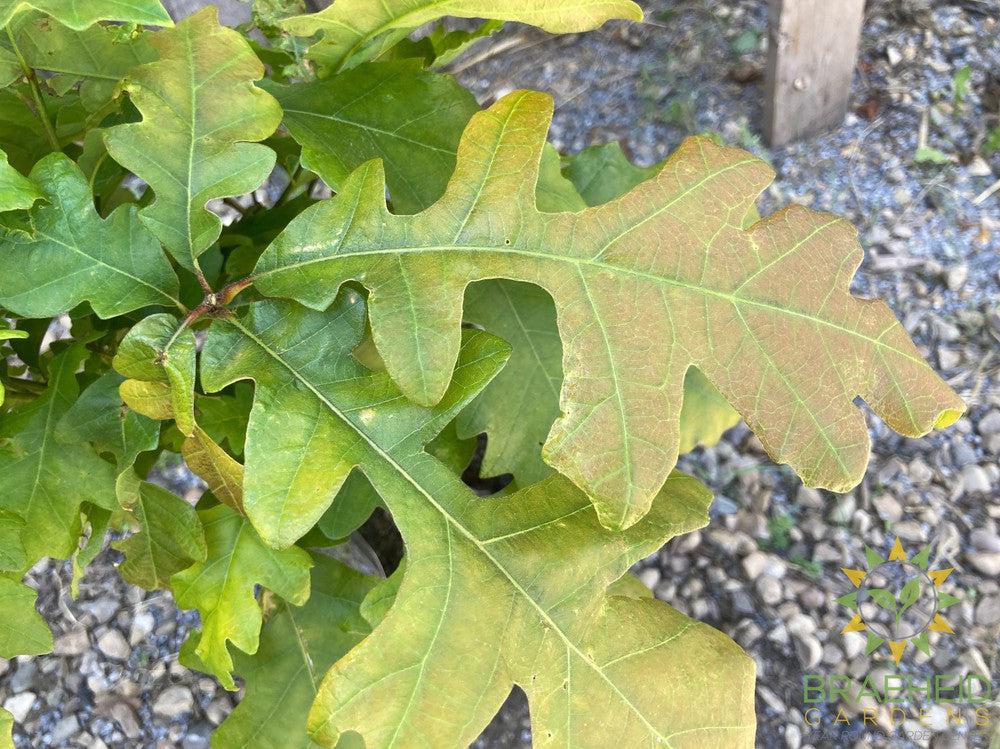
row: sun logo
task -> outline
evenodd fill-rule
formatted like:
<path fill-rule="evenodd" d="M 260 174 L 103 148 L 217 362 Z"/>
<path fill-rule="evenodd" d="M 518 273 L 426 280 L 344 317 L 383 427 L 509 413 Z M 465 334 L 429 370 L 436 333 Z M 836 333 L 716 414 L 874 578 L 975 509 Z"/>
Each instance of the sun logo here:
<path fill-rule="evenodd" d="M 866 546 L 866 570 L 841 568 L 856 590 L 835 600 L 855 613 L 841 633 L 864 631 L 868 634 L 865 654 L 869 655 L 885 643 L 898 666 L 908 643 L 930 656 L 929 632 L 951 634 L 955 631 L 940 612 L 960 599 L 939 589 L 955 569 L 929 570 L 930 547 L 926 546 L 909 559 L 897 537 L 887 560 L 870 548 Z"/>

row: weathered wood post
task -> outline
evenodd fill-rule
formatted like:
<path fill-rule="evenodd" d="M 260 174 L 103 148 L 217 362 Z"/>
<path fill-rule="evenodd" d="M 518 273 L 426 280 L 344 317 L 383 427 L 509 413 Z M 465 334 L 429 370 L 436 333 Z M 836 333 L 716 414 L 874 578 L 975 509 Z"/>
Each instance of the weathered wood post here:
<path fill-rule="evenodd" d="M 839 125 L 845 116 L 863 19 L 864 0 L 769 0 L 769 39 L 764 122 L 765 135 L 771 146 L 779 146 L 798 139 L 814 135 Z"/>

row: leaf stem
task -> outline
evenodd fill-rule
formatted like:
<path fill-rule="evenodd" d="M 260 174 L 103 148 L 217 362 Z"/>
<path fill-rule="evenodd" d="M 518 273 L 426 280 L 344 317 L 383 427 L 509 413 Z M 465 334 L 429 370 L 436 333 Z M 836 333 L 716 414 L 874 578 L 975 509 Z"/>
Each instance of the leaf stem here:
<path fill-rule="evenodd" d="M 37 111 L 37 115 L 41 121 L 47 137 L 54 151 L 62 151 L 61 147 L 46 106 L 42 97 L 35 72 L 27 62 L 19 48 L 9 25 L 5 29 L 13 51 L 18 61 L 24 75 L 28 82 Z"/>
<path fill-rule="evenodd" d="M 244 290 L 253 284 L 255 279 L 252 275 L 233 282 L 225 286 L 217 295 L 218 304 L 221 306 L 227 305 L 239 294 Z"/>
<path fill-rule="evenodd" d="M 214 313 L 221 313 L 228 304 L 240 293 L 251 285 L 255 279 L 251 276 L 229 283 L 217 293 L 209 288 L 202 303 L 190 310 L 179 327 L 178 332 L 192 325 L 205 314 Z"/>

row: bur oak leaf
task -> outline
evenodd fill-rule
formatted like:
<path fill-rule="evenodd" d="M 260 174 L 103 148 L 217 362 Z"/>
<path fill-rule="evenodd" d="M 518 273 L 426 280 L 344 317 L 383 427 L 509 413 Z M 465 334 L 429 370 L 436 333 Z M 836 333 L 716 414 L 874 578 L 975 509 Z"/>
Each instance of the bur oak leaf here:
<path fill-rule="evenodd" d="M 285 546 L 311 527 L 356 465 L 384 500 L 407 544 L 406 570 L 395 603 L 373 633 L 334 665 L 321 686 L 309 723 L 312 740 L 333 747 L 344 731 L 357 731 L 370 746 L 407 746 L 419 741 L 437 746 L 467 746 L 489 721 L 516 682 L 529 694 L 535 736 L 545 745 L 598 745 L 607 740 L 606 725 L 620 726 L 625 744 L 640 745 L 677 736 L 709 743 L 750 741 L 753 734 L 753 665 L 729 639 L 656 601 L 607 597 L 603 592 L 635 563 L 674 535 L 704 525 L 712 495 L 692 479 L 674 474 L 648 517 L 625 534 L 603 529 L 586 495 L 557 475 L 501 501 L 478 497 L 424 448 L 481 389 L 505 362 L 510 347 L 485 331 L 465 330 L 451 385 L 438 405 L 427 409 L 407 400 L 385 372 L 371 372 L 336 352 L 351 351 L 364 337 L 364 301 L 349 288 L 327 312 L 311 311 L 289 302 L 257 301 L 236 317 L 214 321 L 202 353 L 201 380 L 209 392 L 247 378 L 255 382 L 255 399 L 247 432 L 245 508 L 265 541 Z M 692 678 L 718 680 L 720 699 L 686 697 L 686 683 Z"/>
<path fill-rule="evenodd" d="M 82 30 L 99 21 L 117 21 L 151 25 L 168 26 L 172 25 L 172 20 L 159 0 L 0 0 L 0 28 L 6 26 L 14 16 L 20 12 L 33 9 L 51 16 L 64 25 L 77 30 Z"/>
<path fill-rule="evenodd" d="M 53 358 L 49 364 L 47 386 L 43 395 L 33 401 L 0 416 L 0 436 L 11 438 L 0 442 L 0 474 L 4 487 L 0 495 L 0 510 L 11 512 L 24 520 L 25 525 L 20 536 L 27 567 L 44 557 L 67 559 L 77 547 L 82 527 L 80 508 L 84 502 L 110 510 L 116 506 L 114 483 L 115 475 L 113 465 L 102 460 L 89 444 L 60 443 L 57 438 L 57 428 L 62 417 L 69 411 L 81 392 L 74 373 L 87 354 L 83 346 L 76 344 Z"/>
<path fill-rule="evenodd" d="M 206 559 L 172 576 L 171 587 L 179 607 L 189 609 L 197 609 L 201 617 L 202 629 L 195 652 L 208 671 L 215 675 L 226 689 L 234 691 L 236 687 L 232 674 L 233 662 L 228 643 L 249 654 L 256 653 L 263 619 L 260 604 L 255 597 L 255 586 L 260 585 L 293 604 L 303 605 L 309 596 L 309 569 L 312 563 L 308 554 L 295 546 L 277 551 L 267 546 L 246 519 L 228 506 L 221 504 L 197 513 L 204 532 L 207 549 Z"/>
<path fill-rule="evenodd" d="M 279 600 L 262 629 L 258 651 L 252 656 L 236 651 L 234 660 L 237 672 L 244 680 L 246 687 L 244 698 L 213 735 L 213 746 L 224 749 L 252 746 L 314 749 L 306 730 L 306 720 L 320 682 L 329 667 L 370 633 L 370 627 L 359 611 L 360 605 L 376 581 L 332 558 L 317 554 L 313 558 L 311 593 L 307 602 L 301 607 Z"/>
<path fill-rule="evenodd" d="M 42 191 L 45 199 L 30 210 L 32 233 L 0 230 L 0 305 L 23 317 L 51 317 L 67 312 L 86 300 L 100 318 L 106 319 L 148 306 L 180 307 L 177 278 L 155 237 L 140 223 L 134 206 L 120 206 L 106 220 L 97 213 L 87 180 L 77 166 L 66 156 L 60 153 L 46 156 L 31 171 L 30 178 Z"/>
<path fill-rule="evenodd" d="M 150 40 L 160 59 L 133 69 L 124 86 L 143 118 L 141 122 L 118 125 L 106 130 L 104 136 L 109 153 L 117 162 L 147 182 L 155 194 L 154 202 L 141 210 L 140 216 L 182 266 L 193 272 L 198 268 L 197 258 L 220 237 L 221 220 L 205 206 L 209 200 L 240 195 L 255 190 L 267 177 L 275 164 L 275 152 L 258 142 L 272 134 L 281 121 L 281 109 L 272 96 L 253 84 L 264 76 L 264 68 L 243 36 L 219 24 L 215 7 L 209 7 L 181 21 L 176 27 L 153 34 Z"/>
<path fill-rule="evenodd" d="M 442 198 L 418 215 L 398 216 L 387 211 L 382 165 L 374 161 L 357 169 L 336 197 L 305 210 L 264 252 L 255 271 L 256 287 L 265 295 L 290 297 L 317 310 L 330 306 L 343 282 L 356 279 L 368 287 L 373 339 L 389 371 L 406 396 L 423 405 L 437 402 L 446 390 L 460 346 L 463 293 L 468 283 L 496 276 L 538 284 L 554 298 L 563 346 L 562 416 L 554 424 L 543 452 L 548 462 L 587 491 L 608 527 L 627 527 L 643 516 L 677 460 L 684 378 L 694 365 L 751 426 L 775 461 L 791 464 L 807 484 L 844 492 L 861 480 L 871 446 L 863 414 L 852 404 L 858 395 L 895 430 L 914 437 L 951 423 L 965 410 L 962 401 L 929 367 L 884 303 L 851 296 L 848 285 L 862 257 L 855 230 L 845 220 L 795 205 L 746 227 L 745 218 L 774 173 L 753 155 L 697 137 L 686 139 L 656 175 L 616 200 L 577 212 L 541 213 L 535 203 L 538 166 L 553 105 L 549 96 L 515 91 L 473 118 L 461 140 L 455 172 Z"/>
<path fill-rule="evenodd" d="M 44 194 L 32 181 L 22 175 L 12 166 L 8 162 L 7 154 L 0 150 L 0 212 L 28 209 L 38 200 L 44 198 Z"/>
<path fill-rule="evenodd" d="M 610 19 L 642 20 L 642 11 L 637 4 L 628 0 L 551 0 L 541 3 L 530 0 L 387 0 L 377 3 L 360 0 L 338 0 L 320 12 L 287 18 L 280 25 L 293 34 L 311 36 L 319 32 L 324 33 L 321 41 L 310 49 L 310 56 L 335 71 L 372 58 L 420 26 L 445 17 L 472 18 L 519 22 L 532 25 L 553 33 L 573 33 L 597 28 Z"/>

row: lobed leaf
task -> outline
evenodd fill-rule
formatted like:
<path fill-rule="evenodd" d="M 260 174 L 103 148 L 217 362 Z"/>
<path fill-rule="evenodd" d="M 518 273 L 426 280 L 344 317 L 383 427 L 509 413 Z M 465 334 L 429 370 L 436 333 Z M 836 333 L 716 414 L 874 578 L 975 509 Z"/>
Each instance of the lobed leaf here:
<path fill-rule="evenodd" d="M 861 480 L 871 448 L 864 417 L 852 404 L 859 395 L 893 428 L 912 437 L 953 422 L 965 409 L 963 402 L 933 373 L 884 303 L 852 297 L 848 284 L 862 257 L 854 229 L 845 221 L 795 205 L 746 228 L 745 218 L 773 174 L 764 163 L 740 150 L 721 147 L 704 138 L 688 138 L 657 175 L 610 203 L 574 213 L 541 214 L 534 203 L 539 163 L 552 105 L 548 96 L 517 91 L 473 118 L 463 137 L 456 170 L 442 199 L 421 213 L 402 217 L 387 212 L 381 164 L 374 162 L 357 169 L 337 197 L 306 210 L 268 247 L 255 270 L 256 286 L 264 294 L 290 297 L 317 310 L 331 305 L 342 282 L 358 279 L 370 289 L 372 335 L 386 366 L 407 397 L 425 405 L 438 401 L 446 390 L 460 345 L 461 298 L 468 283 L 496 276 L 538 284 L 554 297 L 563 344 L 562 417 L 554 424 L 545 447 L 546 460 L 591 495 L 604 524 L 626 528 L 644 515 L 677 459 L 683 383 L 688 369 L 695 365 L 747 421 L 776 461 L 791 464 L 806 483 L 844 492 Z"/>
<path fill-rule="evenodd" d="M 607 597 L 604 591 L 636 561 L 660 547 L 670 536 L 705 525 L 711 495 L 692 479 L 674 474 L 646 519 L 623 534 L 602 529 L 587 497 L 558 475 L 504 500 L 485 500 L 474 495 L 449 468 L 423 450 L 503 365 L 510 348 L 497 338 L 479 331 L 466 331 L 452 383 L 441 402 L 429 410 L 407 400 L 384 372 L 369 372 L 342 354 L 360 344 L 364 330 L 364 302 L 349 289 L 329 312 L 313 312 L 287 302 L 254 303 L 238 318 L 215 320 L 204 345 L 201 373 L 205 388 L 213 392 L 245 378 L 255 382 L 255 399 L 247 432 L 245 508 L 266 541 L 284 547 L 311 528 L 353 468 L 358 465 L 388 506 L 408 546 L 407 565 L 395 603 L 373 633 L 334 665 L 324 681 L 309 722 L 312 740 L 333 747 L 344 731 L 358 731 L 369 745 L 461 745 L 470 743 L 491 718 L 516 682 L 528 693 L 536 739 L 543 745 L 599 745 L 607 740 L 606 725 L 619 725 L 622 744 L 638 746 L 679 736 L 709 744 L 753 740 L 753 665 L 729 639 L 655 601 Z M 718 685 L 692 696 L 686 685 L 693 679 Z"/>
<path fill-rule="evenodd" d="M 8 27 L 23 57 L 31 68 L 54 73 L 47 80 L 49 86 L 62 94 L 80 82 L 81 103 L 90 111 L 96 111 L 116 96 L 116 87 L 132 68 L 155 59 L 155 53 L 149 42 L 150 35 L 123 36 L 119 27 L 95 25 L 79 30 L 52 23 L 50 19 L 36 13 L 21 15 Z"/>
<path fill-rule="evenodd" d="M 579 32 L 597 28 L 610 19 L 642 20 L 642 9 L 631 0 L 550 0 L 544 3 L 521 0 L 390 0 L 374 4 L 365 0 L 338 0 L 318 13 L 291 17 L 281 22 L 281 26 L 293 34 L 309 36 L 323 31 L 322 41 L 310 49 L 310 56 L 336 71 L 373 57 L 421 25 L 446 17 L 473 18 L 514 21 L 533 25 L 553 33 Z"/>
<path fill-rule="evenodd" d="M 33 233 L 0 230 L 0 275 L 4 280 L 0 293 L 0 305 L 23 317 L 52 317 L 66 312 L 87 300 L 98 316 L 106 320 L 146 306 L 179 306 L 177 278 L 154 236 L 141 225 L 133 206 L 121 206 L 105 220 L 96 211 L 87 181 L 76 165 L 64 154 L 52 154 L 42 159 L 32 170 L 30 178 L 44 193 L 45 200 L 30 211 Z"/>
<path fill-rule="evenodd" d="M 216 8 L 210 7 L 181 21 L 175 28 L 158 32 L 150 40 L 160 59 L 132 70 L 124 87 L 144 119 L 140 123 L 118 125 L 105 131 L 105 140 L 109 153 L 118 162 L 148 183 L 156 195 L 155 201 L 141 211 L 140 216 L 182 266 L 194 272 L 198 257 L 220 236 L 221 220 L 204 207 L 209 200 L 249 193 L 268 177 L 275 163 L 274 151 L 256 142 L 270 136 L 281 121 L 281 110 L 273 97 L 252 83 L 264 76 L 264 68 L 240 33 L 219 25 Z"/>
<path fill-rule="evenodd" d="M 173 418 L 179 430 L 187 436 L 195 431 L 194 404 L 196 342 L 193 332 L 169 314 L 156 314 L 145 318 L 128 332 L 122 341 L 114 358 L 113 366 L 120 374 L 132 379 L 122 384 L 121 393 L 125 402 L 140 413 L 153 418 Z M 168 396 L 170 405 L 169 411 L 164 411 L 161 396 Z"/>
<path fill-rule="evenodd" d="M 302 161 L 332 186 L 337 188 L 357 165 L 370 158 L 381 158 L 389 166 L 389 186 L 394 207 L 400 212 L 411 213 L 424 208 L 439 197 L 454 166 L 454 150 L 464 125 L 478 108 L 473 96 L 450 77 L 423 71 L 416 59 L 367 64 L 329 79 L 287 86 L 270 85 L 266 87 L 277 99 L 284 112 L 284 124 L 293 138 L 303 146 Z"/>
<path fill-rule="evenodd" d="M 124 378 L 110 370 L 99 378 L 86 389 L 61 419 L 57 427 L 57 437 L 60 441 L 70 443 L 91 443 L 101 452 L 111 453 L 117 461 L 119 475 L 134 464 L 140 453 L 155 450 L 158 445 L 160 429 L 156 422 L 130 409 L 123 402 L 118 390 Z"/>
<path fill-rule="evenodd" d="M 118 568 L 126 581 L 148 590 L 167 588 L 172 576 L 196 563 L 205 561 L 207 554 L 205 538 L 199 519 L 193 507 L 176 495 L 158 486 L 138 479 L 131 470 L 119 476 L 118 494 L 122 507 L 127 510 L 138 525 L 137 532 L 112 546 L 125 554 L 125 560 Z"/>
<path fill-rule="evenodd" d="M 20 12 L 33 9 L 51 16 L 63 24 L 73 29 L 82 30 L 99 21 L 118 21 L 152 25 L 171 26 L 173 22 L 159 0 L 0 0 L 0 28 L 6 26 L 14 16 Z"/>
<path fill-rule="evenodd" d="M 246 519 L 224 504 L 198 512 L 207 547 L 207 559 L 173 575 L 170 583 L 179 607 L 199 610 L 203 630 L 195 652 L 207 669 L 229 690 L 236 689 L 232 674 L 233 664 L 227 641 L 249 654 L 257 652 L 262 619 L 260 606 L 254 596 L 255 585 L 262 585 L 293 604 L 302 605 L 309 596 L 310 555 L 295 546 L 277 552 L 265 545 Z"/>
<path fill-rule="evenodd" d="M 85 502 L 108 509 L 115 507 L 114 472 L 112 465 L 102 460 L 89 445 L 57 442 L 56 427 L 80 394 L 75 372 L 86 355 L 85 349 L 78 344 L 53 358 L 49 366 L 49 379 L 45 393 L 29 404 L 0 416 L 0 435 L 10 439 L 0 444 L 0 474 L 3 478 L 3 491 L 0 495 L 0 508 L 18 516 L 26 522 L 20 537 L 28 567 L 45 556 L 65 560 L 76 549 L 81 530 L 80 507 Z"/>
<path fill-rule="evenodd" d="M 358 609 L 376 581 L 329 557 L 314 554 L 311 592 L 305 606 L 298 607 L 280 600 L 261 631 L 259 650 L 252 657 L 239 652 L 235 656 L 236 670 L 246 683 L 246 692 L 240 703 L 213 735 L 213 745 L 219 749 L 253 746 L 279 746 L 289 749 L 312 749 L 313 745 L 306 732 L 306 719 L 324 673 L 371 631 Z"/>

